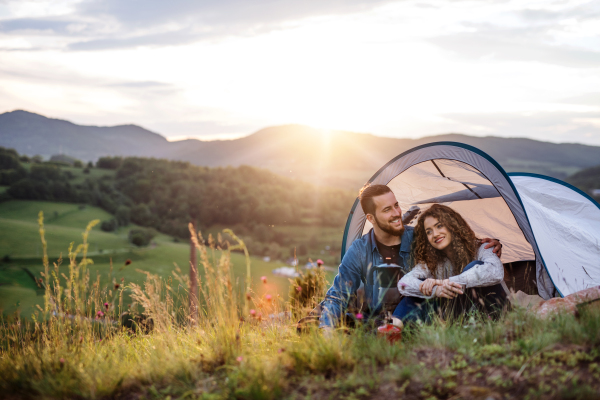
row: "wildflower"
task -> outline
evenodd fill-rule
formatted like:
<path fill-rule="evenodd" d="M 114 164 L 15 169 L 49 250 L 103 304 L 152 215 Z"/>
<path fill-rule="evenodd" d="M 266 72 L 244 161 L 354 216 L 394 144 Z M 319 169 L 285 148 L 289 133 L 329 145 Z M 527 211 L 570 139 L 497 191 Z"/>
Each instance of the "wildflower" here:
<path fill-rule="evenodd" d="M 64 364 L 65 362 L 64 358 L 60 358 L 59 361 L 61 364 Z"/>
<path fill-rule="evenodd" d="M 316 262 L 318 266 L 320 266 L 324 264 L 324 262 L 320 259 L 319 258 Z"/>
<path fill-rule="evenodd" d="M 251 296 L 251 295 L 248 291 L 246 294 L 246 300 L 249 301 L 252 299 Z"/>
<path fill-rule="evenodd" d="M 362 313 L 358 313 L 355 315 L 357 319 L 361 320 L 363 319 L 363 315 Z"/>
<path fill-rule="evenodd" d="M 243 361 L 243 357 L 241 356 L 240 356 L 236 358 L 237 361 L 241 363 Z"/>
<path fill-rule="evenodd" d="M 266 276 L 263 276 L 262 275 L 261 280 L 263 283 L 264 284 L 268 283 L 267 282 L 267 278 Z"/>
<path fill-rule="evenodd" d="M 282 353 L 285 352 L 285 348 L 280 348 L 278 351 L 278 353 Z"/>
<path fill-rule="evenodd" d="M 99 318 L 104 316 L 104 313 L 103 312 L 99 310 L 97 313 L 97 317 Z"/>
<path fill-rule="evenodd" d="M 125 262 L 125 264 L 126 266 L 131 264 L 133 262 L 129 259 L 128 258 Z"/>
<path fill-rule="evenodd" d="M 121 282 L 124 282 L 124 278 L 121 278 Z"/>
<path fill-rule="evenodd" d="M 254 316 L 256 313 L 257 312 L 253 309 L 249 309 L 251 310 L 249 311 L 252 316 Z"/>
<path fill-rule="evenodd" d="M 265 297 L 267 301 L 271 301 L 272 297 L 271 295 L 267 294 Z"/>
<path fill-rule="evenodd" d="M 109 306 L 109 303 L 107 302 L 105 302 L 104 305 L 107 310 L 108 310 Z"/>
<path fill-rule="evenodd" d="M 114 285 L 115 289 L 119 289 L 120 285 L 117 283 Z"/>
<path fill-rule="evenodd" d="M 80 343 L 83 342 L 83 338 L 81 335 L 79 339 Z"/>
<path fill-rule="evenodd" d="M 299 286 L 296 287 L 297 292 L 299 292 L 299 294 L 302 290 L 303 289 Z"/>

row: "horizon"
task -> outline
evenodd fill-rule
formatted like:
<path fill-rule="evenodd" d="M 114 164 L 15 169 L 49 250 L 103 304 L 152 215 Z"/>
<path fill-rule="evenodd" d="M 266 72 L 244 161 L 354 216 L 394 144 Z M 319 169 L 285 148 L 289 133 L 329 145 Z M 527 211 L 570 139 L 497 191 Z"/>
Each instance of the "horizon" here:
<path fill-rule="evenodd" d="M 120 126 L 135 126 L 162 137 L 166 139 L 169 143 L 174 143 L 179 141 L 194 140 L 205 142 L 220 141 L 231 141 L 248 137 L 263 130 L 273 128 L 279 128 L 289 126 L 299 126 L 318 131 L 346 133 L 369 135 L 382 138 L 417 140 L 439 136 L 452 135 L 458 135 L 470 137 L 512 139 L 526 139 L 555 144 L 576 144 L 588 146 L 600 147 L 600 143 L 599 145 L 576 142 L 552 142 L 548 140 L 544 140 L 526 137 L 514 136 L 476 135 L 460 132 L 451 132 L 435 133 L 427 135 L 415 137 L 401 137 L 385 136 L 370 132 L 360 132 L 332 129 L 325 129 L 302 124 L 286 124 L 266 126 L 246 134 L 230 138 L 226 137 L 216 137 L 213 139 L 205 137 L 169 137 L 159 132 L 153 131 L 144 127 L 143 125 L 133 122 L 116 125 L 85 125 L 69 120 L 60 117 L 43 115 L 32 111 L 20 109 L 13 110 L 0 113 L 0 116 L 8 113 L 20 111 L 41 116 L 45 118 L 69 122 L 78 126 L 87 127 L 113 128 Z"/>
<path fill-rule="evenodd" d="M 556 143 L 600 144 L 600 4 L 587 0 L 513 0 L 492 2 L 433 0 L 379 0 L 366 3 L 354 0 L 307 2 L 292 0 L 242 2 L 233 0 L 195 2 L 150 0 L 140 7 L 134 2 L 111 0 L 8 0 L 0 4 L 0 112 L 23 109 L 88 125 L 123 125 L 132 121 L 171 139 L 227 140 L 243 137 L 264 127 L 297 124 L 332 130 L 373 133 L 381 137 L 417 138 L 459 131 L 472 136 L 521 137 Z"/>

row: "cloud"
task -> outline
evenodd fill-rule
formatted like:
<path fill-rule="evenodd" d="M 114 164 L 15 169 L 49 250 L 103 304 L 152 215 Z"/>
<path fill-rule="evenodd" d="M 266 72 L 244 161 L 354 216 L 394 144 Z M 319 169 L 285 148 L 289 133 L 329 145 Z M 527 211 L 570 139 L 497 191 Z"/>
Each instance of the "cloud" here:
<path fill-rule="evenodd" d="M 469 59 L 491 58 L 497 60 L 536 62 L 579 68 L 592 68 L 600 66 L 600 47 L 594 34 L 580 29 L 583 23 L 600 24 L 600 7 L 597 2 L 590 2 L 571 7 L 566 2 L 561 10 L 550 10 L 525 8 L 491 15 L 484 21 L 464 21 L 460 24 L 462 32 L 436 36 L 428 40 L 435 45 Z"/>
<path fill-rule="evenodd" d="M 115 0 L 92 0 L 80 3 L 79 10 L 83 15 L 108 15 L 130 26 L 145 27 L 152 25 L 161 25 L 167 22 L 195 21 L 199 24 L 212 26 L 219 25 L 245 26 L 278 23 L 315 16 L 352 13 L 367 10 L 391 1 L 389 0 L 257 0 L 253 1 L 241 0 L 173 0 L 169 1 L 159 0 L 146 0 L 142 2 Z"/>
<path fill-rule="evenodd" d="M 153 81 L 133 81 L 131 82 L 124 82 L 109 84 L 105 86 L 115 87 L 136 88 L 161 88 L 173 86 L 170 84 L 161 82 Z"/>
<path fill-rule="evenodd" d="M 580 95 L 568 97 L 557 101 L 558 103 L 583 105 L 600 106 L 600 92 L 596 92 L 594 93 L 588 93 Z"/>
<path fill-rule="evenodd" d="M 66 34 L 70 33 L 68 27 L 74 22 L 66 20 L 56 20 L 41 18 L 38 19 L 34 18 L 20 18 L 16 19 L 0 21 L 0 31 L 6 33 L 10 32 L 37 31 L 43 31 L 55 33 L 61 33 Z"/>
<path fill-rule="evenodd" d="M 451 51 L 467 58 L 477 59 L 487 57 L 502 60 L 537 62 L 580 68 L 592 68 L 600 66 L 600 52 L 580 47 L 565 45 L 554 45 L 542 43 L 529 39 L 526 35 L 519 37 L 518 30 L 498 30 L 483 30 L 473 33 L 465 33 L 443 36 L 432 39 L 429 41 L 444 49 Z"/>
<path fill-rule="evenodd" d="M 458 113 L 444 114 L 443 117 L 460 123 L 464 131 L 478 131 L 486 134 L 513 137 L 528 137 L 540 140 L 556 142 L 573 142 L 586 143 L 594 145 L 600 145 L 600 112 L 576 112 L 560 111 L 555 112 L 511 113 Z"/>
<path fill-rule="evenodd" d="M 77 4 L 73 13 L 59 18 L 24 18 L 0 20 L 0 31 L 6 34 L 33 35 L 52 35 L 66 37 L 65 45 L 68 50 L 85 51 L 128 48 L 140 46 L 165 46 L 186 44 L 202 40 L 232 36 L 247 36 L 282 28 L 287 23 L 311 17 L 355 13 L 372 9 L 393 0 L 261 0 L 257 1 L 237 0 L 173 0 L 169 1 L 159 0 L 132 1 L 112 0 L 86 0 Z"/>

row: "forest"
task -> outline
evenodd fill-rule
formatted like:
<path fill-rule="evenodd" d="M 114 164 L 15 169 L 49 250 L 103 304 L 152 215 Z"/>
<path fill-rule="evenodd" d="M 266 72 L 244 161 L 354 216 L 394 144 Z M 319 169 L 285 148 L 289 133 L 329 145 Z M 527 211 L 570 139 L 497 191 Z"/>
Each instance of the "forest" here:
<path fill-rule="evenodd" d="M 101 157 L 95 165 L 57 160 L 45 162 L 20 155 L 15 150 L 0 148 L 0 184 L 6 187 L 0 199 L 41 200 L 87 204 L 100 207 L 114 216 L 112 220 L 102 221 L 101 228 L 107 232 L 132 223 L 181 239 L 189 237 L 188 223 L 193 222 L 201 231 L 213 227 L 231 227 L 241 234 L 248 236 L 250 250 L 256 255 L 268 254 L 273 242 L 280 246 L 293 245 L 293 235 L 277 233 L 273 227 L 343 227 L 355 194 L 341 189 L 322 187 L 280 176 L 268 171 L 248 166 L 217 168 L 199 167 L 186 162 L 130 157 Z M 285 253 L 275 255 L 286 257 Z M 74 173 L 78 169 L 82 172 Z"/>

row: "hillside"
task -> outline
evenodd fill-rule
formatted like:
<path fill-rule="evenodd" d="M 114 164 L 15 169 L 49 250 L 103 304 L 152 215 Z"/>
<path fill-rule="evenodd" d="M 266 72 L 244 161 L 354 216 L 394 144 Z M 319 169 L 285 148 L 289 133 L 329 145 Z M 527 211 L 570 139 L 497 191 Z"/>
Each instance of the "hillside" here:
<path fill-rule="evenodd" d="M 216 233 L 221 228 L 231 228 L 244 239 L 251 254 L 284 260 L 295 254 L 302 262 L 317 257 L 333 264 L 339 255 L 341 231 L 355 196 L 353 192 L 295 181 L 265 170 L 247 166 L 220 168 L 199 167 L 183 162 L 133 157 L 101 157 L 95 167 L 73 167 L 47 162 L 20 162 L 21 157 L 16 151 L 0 148 L 0 186 L 0 202 L 14 200 L 40 200 L 96 206 L 106 211 L 99 228 L 106 232 L 113 232 L 132 223 L 184 240 L 189 237 L 188 223 L 192 221 L 204 232 Z M 32 254 L 33 250 L 21 252 L 18 234 L 7 238 L 7 243 L 0 243 L 1 256 L 18 256 Z M 11 233 L 20 231 L 21 225 L 13 221 L 2 221 Z M 28 218 L 38 214 L 32 210 Z M 19 219 L 27 218 L 21 213 Z M 80 221 L 83 226 L 88 221 Z"/>
<path fill-rule="evenodd" d="M 593 167 L 587 168 L 576 173 L 568 178 L 567 182 L 583 190 L 588 193 L 595 189 L 600 189 L 600 165 Z"/>
<path fill-rule="evenodd" d="M 149 156 L 156 153 L 156 149 L 168 144 L 167 140 L 162 136 L 135 125 L 125 125 L 109 127 L 85 126 L 77 125 L 65 120 L 48 118 L 31 112 L 19 110 L 0 114 L 0 146 L 16 149 L 20 154 L 34 155 L 39 154 L 47 158 L 52 155 L 64 153 L 76 158 L 87 161 L 94 160 L 103 155 L 128 155 Z"/>
<path fill-rule="evenodd" d="M 370 176 L 393 157 L 415 146 L 436 141 L 456 141 L 472 145 L 491 155 L 509 172 L 535 172 L 563 179 L 579 170 L 596 165 L 600 159 L 600 147 L 566 143 L 558 144 L 519 138 L 479 137 L 457 134 L 447 134 L 414 139 L 404 139 L 380 137 L 369 134 L 338 131 L 324 131 L 300 125 L 289 125 L 266 128 L 240 139 L 223 141 L 202 141 L 193 139 L 174 142 L 168 142 L 164 137 L 134 125 L 107 127 L 80 126 L 67 121 L 47 118 L 40 115 L 23 111 L 0 114 L 0 146 L 14 148 L 21 153 L 29 155 L 40 154 L 46 156 L 62 153 L 87 161 L 97 159 L 102 156 L 133 155 L 188 161 L 196 165 L 213 167 L 247 165 L 265 168 L 282 175 L 323 185 L 337 186 L 355 190 L 367 181 Z"/>
<path fill-rule="evenodd" d="M 43 269 L 41 258 L 43 252 L 39 232 L 37 217 L 39 211 L 43 211 L 45 216 L 45 232 L 50 260 L 54 262 L 61 256 L 66 259 L 69 243 L 74 242 L 76 247 L 81 240 L 81 234 L 90 221 L 96 219 L 106 220 L 112 216 L 100 208 L 73 204 L 39 201 L 18 201 L 14 200 L 0 203 L 0 223 L 3 228 L 0 233 L 0 313 L 11 314 L 18 308 L 24 316 L 30 317 L 37 305 L 43 306 L 43 291 L 36 294 L 36 286 L 27 271 L 38 277 Z M 136 270 L 140 269 L 167 278 L 175 268 L 175 264 L 187 271 L 189 259 L 189 244 L 185 242 L 177 242 L 167 235 L 158 235 L 151 246 L 138 248 L 127 241 L 127 233 L 135 225 L 130 225 L 111 232 L 103 232 L 98 225 L 91 232 L 89 238 L 89 254 L 95 263 L 89 267 L 94 278 L 97 272 L 104 283 L 113 264 L 115 273 L 114 277 L 118 279 L 124 278 L 126 283 L 133 282 L 142 283 L 146 276 Z M 279 264 L 265 262 L 261 259 L 252 257 L 252 264 L 256 287 L 263 288 L 259 276 L 270 275 L 270 289 L 275 293 L 287 294 L 289 284 L 287 278 L 272 275 L 271 271 Z M 234 275 L 240 277 L 245 273 L 245 260 L 242 254 L 232 253 L 232 260 Z M 63 260 L 62 272 L 68 272 L 68 260 Z M 131 261 L 131 266 L 121 269 L 127 259 Z"/>

